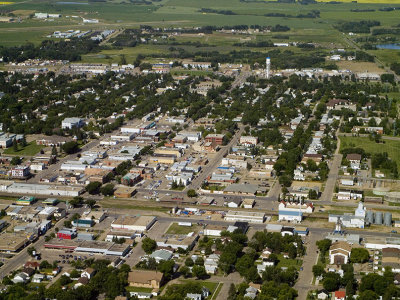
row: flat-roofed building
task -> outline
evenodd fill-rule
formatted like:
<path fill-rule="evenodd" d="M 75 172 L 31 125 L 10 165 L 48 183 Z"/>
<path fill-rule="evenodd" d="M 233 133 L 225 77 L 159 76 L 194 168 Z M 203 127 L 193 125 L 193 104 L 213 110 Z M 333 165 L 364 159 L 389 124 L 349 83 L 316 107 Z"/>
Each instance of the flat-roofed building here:
<path fill-rule="evenodd" d="M 136 217 L 126 216 L 122 216 L 115 220 L 111 225 L 112 228 L 117 230 L 121 229 L 122 230 L 126 230 L 142 232 L 149 230 L 156 221 L 156 217 L 154 216 L 142 216 Z"/>
<path fill-rule="evenodd" d="M 199 237 L 199 235 L 192 232 L 187 235 L 168 235 L 164 236 L 159 239 L 156 240 L 157 244 L 157 246 L 162 247 L 168 247 L 176 250 L 180 248 L 184 249 L 185 250 L 190 250 L 193 248 L 197 241 Z"/>
<path fill-rule="evenodd" d="M 225 216 L 225 220 L 228 221 L 237 221 L 253 223 L 263 223 L 265 220 L 265 213 L 259 212 L 238 211 L 233 211 L 229 210 Z"/>
<path fill-rule="evenodd" d="M 17 252 L 27 245 L 29 241 L 27 237 L 27 233 L 2 233 L 0 240 L 0 251 L 5 252 Z"/>

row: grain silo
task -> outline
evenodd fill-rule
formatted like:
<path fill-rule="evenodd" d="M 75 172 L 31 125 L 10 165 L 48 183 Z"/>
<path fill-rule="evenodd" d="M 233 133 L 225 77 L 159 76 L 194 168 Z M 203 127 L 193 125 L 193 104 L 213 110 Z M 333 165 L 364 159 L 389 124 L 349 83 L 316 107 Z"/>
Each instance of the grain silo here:
<path fill-rule="evenodd" d="M 375 215 L 375 220 L 374 224 L 381 225 L 382 225 L 383 221 L 383 213 L 381 212 L 376 212 Z"/>
<path fill-rule="evenodd" d="M 383 222 L 385 226 L 392 226 L 392 214 L 388 212 L 387 211 L 384 215 L 384 222 Z"/>
<path fill-rule="evenodd" d="M 366 222 L 369 224 L 373 224 L 374 220 L 374 215 L 373 211 L 369 210 L 366 213 Z"/>

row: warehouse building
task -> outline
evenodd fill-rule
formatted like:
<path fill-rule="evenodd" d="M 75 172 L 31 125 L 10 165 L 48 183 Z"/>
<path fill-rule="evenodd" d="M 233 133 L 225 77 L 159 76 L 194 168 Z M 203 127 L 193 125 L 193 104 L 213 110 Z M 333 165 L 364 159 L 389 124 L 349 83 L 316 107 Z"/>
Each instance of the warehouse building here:
<path fill-rule="evenodd" d="M 228 211 L 226 215 L 225 216 L 225 220 L 228 221 L 236 221 L 254 223 L 263 223 L 265 220 L 265 213 L 259 212 L 236 211 Z"/>
<path fill-rule="evenodd" d="M 156 217 L 154 216 L 142 216 L 136 217 L 126 216 L 122 216 L 118 218 L 111 224 L 112 229 L 120 230 L 126 230 L 139 232 L 143 232 L 149 230 L 153 225 L 156 221 Z"/>

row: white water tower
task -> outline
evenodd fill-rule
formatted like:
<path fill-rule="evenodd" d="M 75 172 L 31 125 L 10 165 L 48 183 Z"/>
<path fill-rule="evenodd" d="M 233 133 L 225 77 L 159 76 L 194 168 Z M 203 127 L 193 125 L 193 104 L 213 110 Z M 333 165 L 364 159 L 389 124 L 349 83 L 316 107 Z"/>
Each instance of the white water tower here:
<path fill-rule="evenodd" d="M 267 57 L 266 60 L 266 78 L 269 79 L 270 77 L 270 69 L 271 61 L 269 57 Z"/>

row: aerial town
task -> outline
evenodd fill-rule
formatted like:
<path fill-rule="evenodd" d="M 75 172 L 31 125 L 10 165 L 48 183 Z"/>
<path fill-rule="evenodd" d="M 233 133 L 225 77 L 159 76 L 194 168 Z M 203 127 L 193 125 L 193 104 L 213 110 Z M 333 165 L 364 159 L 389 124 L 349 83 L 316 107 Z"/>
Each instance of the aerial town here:
<path fill-rule="evenodd" d="M 46 9 L 47 5 L 31 0 L 26 3 L 0 2 L 0 36 L 5 38 L 0 44 L 0 299 L 149 299 L 170 300 L 319 299 L 345 300 L 400 299 L 400 184 L 398 165 L 400 161 L 400 55 L 389 52 L 400 48 L 378 48 L 384 39 L 396 45 L 400 32 L 397 27 L 381 27 L 380 21 L 342 21 L 324 32 L 335 37 L 328 43 L 320 33 L 301 39 L 304 30 L 292 32 L 302 20 L 328 18 L 327 4 L 309 1 L 323 11 L 313 10 L 294 16 L 273 11 L 262 16 L 278 19 L 285 25 L 224 25 L 218 24 L 193 26 L 183 23 L 178 26 L 167 18 L 163 26 L 132 25 L 123 16 L 113 24 L 104 8 L 134 5 L 149 16 L 166 8 L 152 1 L 117 3 L 56 2 L 61 6 L 83 6 L 78 9 Z M 339 3 L 339 7 L 352 8 L 352 13 L 371 14 L 375 20 L 382 14 L 394 12 L 383 4 Z M 41 41 L 22 40 L 15 44 L 2 29 L 14 27 L 41 30 Z M 244 12 L 201 7 L 198 16 L 222 15 L 224 22 Z M 277 2 L 293 14 L 292 5 L 308 6 L 307 1 Z M 242 47 L 225 53 L 223 47 Z M 239 1 L 255 7 L 261 3 Z M 385 61 L 391 55 L 396 58 L 391 64 Z M 85 11 L 85 4 L 98 11 Z M 287 25 L 283 20 L 298 18 Z M 178 11 L 185 5 L 177 2 Z"/>

